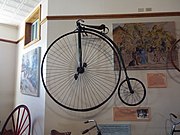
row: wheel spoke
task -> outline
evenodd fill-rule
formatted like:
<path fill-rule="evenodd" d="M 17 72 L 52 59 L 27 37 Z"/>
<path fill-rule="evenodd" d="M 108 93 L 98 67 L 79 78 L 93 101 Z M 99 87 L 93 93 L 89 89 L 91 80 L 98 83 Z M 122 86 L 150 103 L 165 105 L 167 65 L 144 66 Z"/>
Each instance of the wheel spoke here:
<path fill-rule="evenodd" d="M 12 117 L 12 122 L 13 126 L 12 124 L 13 130 L 14 133 L 16 131 L 15 126 L 15 124 L 14 115 L 10 116 Z"/>
<path fill-rule="evenodd" d="M 18 108 L 17 113 L 17 117 L 16 124 L 15 133 L 18 133 L 18 127 L 20 114 L 20 108 Z"/>
<path fill-rule="evenodd" d="M 23 127 L 24 129 L 24 130 L 23 130 L 24 132 L 29 125 L 29 123 L 27 124 L 26 121 L 27 121 L 28 117 L 28 115 L 27 115 L 24 120 L 22 124 L 23 125 L 18 126 L 20 127 L 20 130 L 18 131 L 22 132 Z M 28 125 L 24 128 L 25 124 L 26 122 L 26 124 Z"/>
<path fill-rule="evenodd" d="M 20 132 L 21 128 L 21 126 L 23 119 L 25 111 L 25 107 L 23 110 L 23 111 L 19 125 L 18 129 L 17 130 L 18 134 Z"/>

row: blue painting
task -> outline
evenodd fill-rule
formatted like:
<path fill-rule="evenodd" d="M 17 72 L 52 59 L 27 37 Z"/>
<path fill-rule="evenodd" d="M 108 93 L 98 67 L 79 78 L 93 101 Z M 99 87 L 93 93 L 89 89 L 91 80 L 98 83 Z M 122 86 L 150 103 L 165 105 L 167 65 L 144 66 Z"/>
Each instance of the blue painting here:
<path fill-rule="evenodd" d="M 24 54 L 23 54 L 22 58 L 22 62 L 21 77 L 21 81 L 20 85 L 21 93 L 24 94 L 34 96 L 39 96 L 39 84 L 40 68 L 40 47 L 38 47 Z"/>

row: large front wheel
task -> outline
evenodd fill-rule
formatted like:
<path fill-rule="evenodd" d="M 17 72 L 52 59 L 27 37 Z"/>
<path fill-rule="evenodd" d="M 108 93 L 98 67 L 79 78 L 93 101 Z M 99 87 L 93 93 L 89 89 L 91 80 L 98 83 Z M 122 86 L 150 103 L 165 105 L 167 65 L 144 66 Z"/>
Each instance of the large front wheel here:
<path fill-rule="evenodd" d="M 118 91 L 118 95 L 121 101 L 125 104 L 129 106 L 134 106 L 138 105 L 142 103 L 146 96 L 146 89 L 143 83 L 139 80 L 135 78 L 128 78 L 124 80 L 123 80 L 120 85 Z M 131 85 L 132 90 L 129 89 L 129 85 Z"/>
<path fill-rule="evenodd" d="M 55 40 L 49 47 L 45 53 L 42 63 L 41 69 L 41 73 L 43 84 L 48 94 L 56 103 L 65 108 L 70 110 L 77 111 L 89 111 L 97 108 L 101 106 L 105 103 L 111 98 L 118 86 L 120 80 L 120 76 L 121 72 L 119 57 L 117 49 L 113 43 L 104 35 L 95 31 L 91 30 L 81 31 L 81 49 L 78 45 L 79 40 L 78 37 L 78 32 L 76 31 L 71 32 L 64 35 Z M 81 51 L 82 61 L 83 67 L 79 66 L 78 56 L 79 50 Z"/>

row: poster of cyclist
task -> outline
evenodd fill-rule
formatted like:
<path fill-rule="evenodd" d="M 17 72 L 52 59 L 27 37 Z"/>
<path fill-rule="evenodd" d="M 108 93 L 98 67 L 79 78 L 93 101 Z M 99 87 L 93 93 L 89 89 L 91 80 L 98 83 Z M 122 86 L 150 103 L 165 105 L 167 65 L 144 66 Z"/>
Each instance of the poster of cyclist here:
<path fill-rule="evenodd" d="M 125 66 L 129 69 L 161 69 L 172 68 L 171 61 L 170 62 L 169 52 L 171 48 L 171 47 L 176 40 L 175 22 L 145 22 L 141 23 L 119 23 L 113 24 L 113 39 L 116 44 L 121 51 L 125 64 Z M 173 52 L 176 53 L 178 56 L 177 52 Z"/>

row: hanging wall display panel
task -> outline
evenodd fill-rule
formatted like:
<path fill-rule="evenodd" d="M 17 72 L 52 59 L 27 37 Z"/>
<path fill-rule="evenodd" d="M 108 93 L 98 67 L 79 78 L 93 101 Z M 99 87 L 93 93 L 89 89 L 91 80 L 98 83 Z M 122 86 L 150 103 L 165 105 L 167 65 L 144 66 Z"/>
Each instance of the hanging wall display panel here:
<path fill-rule="evenodd" d="M 114 107 L 113 110 L 113 117 L 114 121 L 149 121 L 150 119 L 151 114 L 150 111 L 150 107 Z"/>
<path fill-rule="evenodd" d="M 39 47 L 37 48 L 36 48 L 24 54 L 23 53 L 22 62 L 21 77 L 21 81 L 20 85 L 21 93 L 27 95 L 35 96 L 39 96 L 39 76 L 40 68 L 39 70 L 40 62 L 40 47 Z"/>
<path fill-rule="evenodd" d="M 126 66 L 130 69 L 167 69 L 167 64 L 171 65 L 172 66 L 168 66 L 169 68 L 173 68 L 170 60 L 168 55 L 173 44 L 176 40 L 176 23 L 173 21 L 167 21 L 163 22 L 159 21 L 161 22 L 142 22 L 132 23 L 134 22 L 128 23 L 114 23 L 113 26 L 113 38 L 114 42 L 118 45 L 118 47 L 123 55 L 125 61 Z M 173 52 L 176 53 L 178 52 Z"/>

